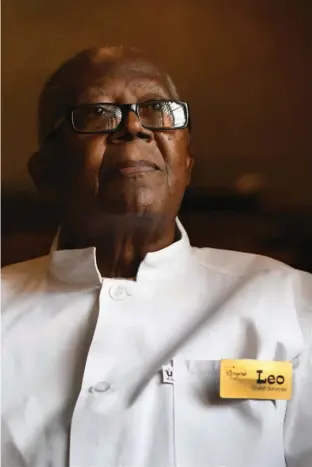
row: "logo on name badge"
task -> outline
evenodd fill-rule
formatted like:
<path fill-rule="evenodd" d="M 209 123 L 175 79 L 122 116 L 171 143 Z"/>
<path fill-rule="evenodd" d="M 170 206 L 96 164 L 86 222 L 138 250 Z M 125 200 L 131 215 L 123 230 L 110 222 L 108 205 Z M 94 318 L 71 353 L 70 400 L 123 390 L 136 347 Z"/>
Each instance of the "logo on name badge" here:
<path fill-rule="evenodd" d="M 163 365 L 161 371 L 161 375 L 162 383 L 165 384 L 173 384 L 174 382 L 173 368 L 172 363 L 170 363 L 166 365 Z"/>
<path fill-rule="evenodd" d="M 270 361 L 250 360 L 247 359 L 243 360 L 222 360 L 220 366 L 220 398 L 245 399 L 290 400 L 292 393 L 292 363 L 285 361 Z"/>

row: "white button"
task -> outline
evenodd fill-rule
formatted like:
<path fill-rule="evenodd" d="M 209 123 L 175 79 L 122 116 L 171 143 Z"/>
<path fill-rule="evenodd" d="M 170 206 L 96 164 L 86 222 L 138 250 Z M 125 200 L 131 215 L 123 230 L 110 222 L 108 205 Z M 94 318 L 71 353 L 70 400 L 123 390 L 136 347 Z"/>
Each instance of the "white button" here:
<path fill-rule="evenodd" d="M 104 382 L 99 382 L 94 385 L 90 388 L 90 391 L 93 393 L 99 393 L 109 391 L 107 390 L 111 389 L 111 385 L 107 382 L 103 381 Z"/>
<path fill-rule="evenodd" d="M 112 299 L 117 301 L 121 301 L 125 300 L 128 296 L 129 295 L 127 290 L 125 287 L 119 286 L 112 286 L 109 291 L 109 294 Z"/>

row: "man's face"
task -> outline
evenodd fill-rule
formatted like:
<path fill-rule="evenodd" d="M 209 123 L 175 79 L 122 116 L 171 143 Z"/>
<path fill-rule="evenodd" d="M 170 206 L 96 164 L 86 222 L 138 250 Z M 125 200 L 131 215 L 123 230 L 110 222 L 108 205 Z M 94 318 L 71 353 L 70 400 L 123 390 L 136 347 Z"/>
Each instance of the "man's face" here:
<path fill-rule="evenodd" d="M 189 152 L 189 129 L 162 131 L 153 131 L 143 127 L 135 113 L 130 111 L 121 128 L 110 134 L 80 134 L 73 131 L 68 121 L 62 126 L 61 133 L 62 156 L 66 173 L 66 185 L 61 197 L 65 214 L 79 228 L 88 226 L 100 229 L 101 214 L 123 215 L 130 214 L 137 216 L 147 215 L 158 216 L 172 220 L 176 215 L 186 187 L 189 182 L 192 165 L 192 158 Z M 138 64 L 130 61 L 121 61 L 110 64 L 98 65 L 76 79 L 74 90 L 75 96 L 73 103 L 76 107 L 85 104 L 108 103 L 123 104 L 144 102 L 154 100 L 165 100 L 171 98 L 165 80 L 160 74 L 156 74 L 152 66 L 143 62 Z"/>

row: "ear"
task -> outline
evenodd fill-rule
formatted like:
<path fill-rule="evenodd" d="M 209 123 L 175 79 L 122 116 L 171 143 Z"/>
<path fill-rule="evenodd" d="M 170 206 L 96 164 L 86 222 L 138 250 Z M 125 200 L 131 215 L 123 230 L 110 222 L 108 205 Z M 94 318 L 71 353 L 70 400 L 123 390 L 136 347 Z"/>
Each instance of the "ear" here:
<path fill-rule="evenodd" d="M 60 166 L 60 158 L 58 153 L 47 146 L 34 153 L 31 157 L 28 163 L 28 171 L 36 187 L 42 196 L 48 201 L 55 201 L 58 199 L 63 183 L 64 170 Z"/>
<path fill-rule="evenodd" d="M 193 151 L 191 145 L 191 137 L 189 132 L 188 149 L 188 154 L 186 162 L 187 170 L 188 174 L 187 183 L 186 187 L 187 186 L 190 184 L 192 172 L 194 164 L 194 156 Z"/>

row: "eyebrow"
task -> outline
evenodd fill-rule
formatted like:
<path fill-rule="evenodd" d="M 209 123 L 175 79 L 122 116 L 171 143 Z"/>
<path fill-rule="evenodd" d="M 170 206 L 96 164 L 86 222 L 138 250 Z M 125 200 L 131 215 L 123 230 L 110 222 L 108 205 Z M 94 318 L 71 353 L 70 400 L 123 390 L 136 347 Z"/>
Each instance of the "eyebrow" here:
<path fill-rule="evenodd" d="M 93 86 L 82 92 L 77 98 L 76 105 L 80 105 L 88 103 L 93 103 L 89 101 L 95 101 L 94 103 L 105 102 L 110 103 L 112 98 L 105 97 L 105 87 L 93 85 Z M 142 102 L 150 100 L 167 100 L 171 99 L 170 95 L 170 91 L 157 82 L 157 87 L 153 86 L 155 90 L 148 91 L 147 89 L 145 93 L 143 88 L 142 90 L 143 92 L 142 97 L 138 98 L 138 102 Z M 149 84 L 152 82 L 149 78 Z"/>
<path fill-rule="evenodd" d="M 100 97 L 99 95 L 97 100 L 93 100 L 97 97 L 96 95 L 88 96 L 88 97 L 87 101 L 82 95 L 81 97 L 77 103 L 76 106 L 86 105 L 90 104 L 94 105 L 99 104 L 115 104 L 117 105 L 121 103 L 119 102 L 113 102 L 109 99 L 103 100 L 103 92 Z M 171 98 L 167 96 L 154 93 L 149 93 L 151 94 L 144 95 L 137 100 L 137 103 L 146 103 L 154 101 L 165 101 L 172 100 Z M 129 104 L 133 103 L 135 102 L 129 102 Z"/>
<path fill-rule="evenodd" d="M 102 87 L 91 87 L 93 88 L 89 88 L 85 91 L 81 93 L 77 99 L 77 104 L 79 105 L 85 103 L 89 103 L 84 101 L 87 101 L 85 100 L 101 99 L 103 102 L 103 95 L 105 95 L 105 93 Z"/>
<path fill-rule="evenodd" d="M 146 102 L 158 100 L 170 100 L 170 97 L 163 95 L 159 93 L 148 93 L 144 95 L 139 99 L 138 98 L 138 102 Z"/>

